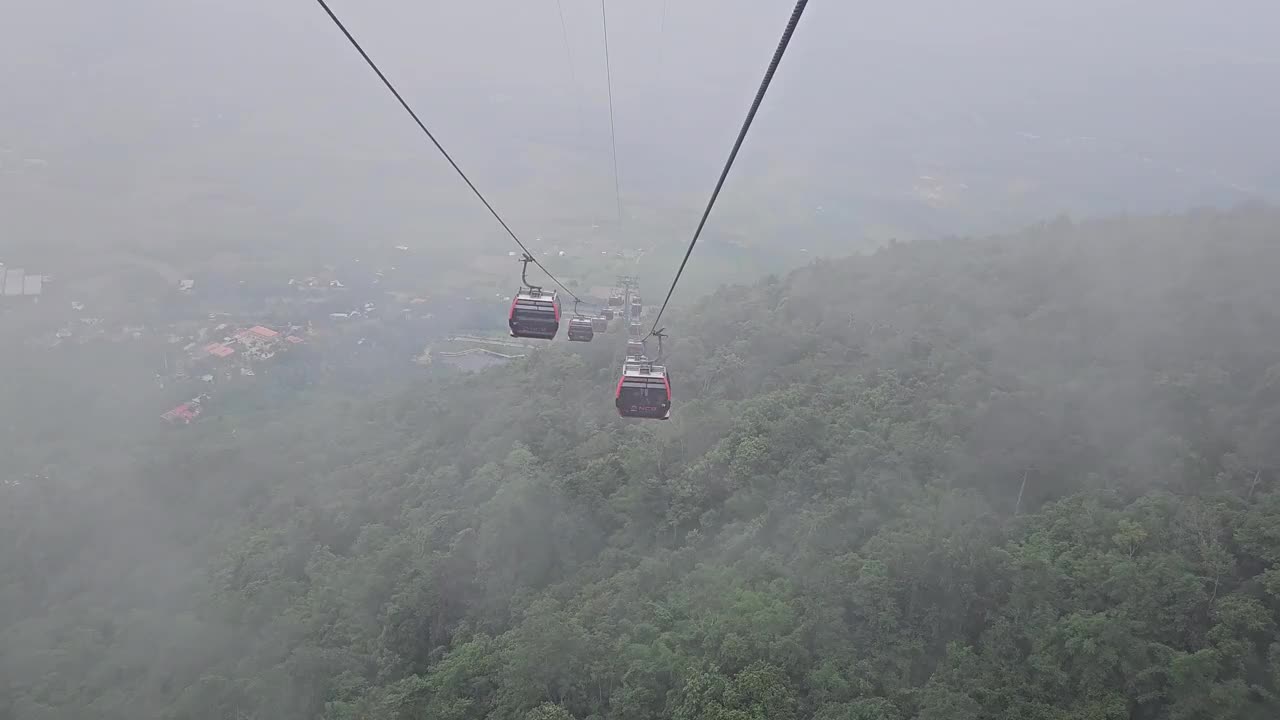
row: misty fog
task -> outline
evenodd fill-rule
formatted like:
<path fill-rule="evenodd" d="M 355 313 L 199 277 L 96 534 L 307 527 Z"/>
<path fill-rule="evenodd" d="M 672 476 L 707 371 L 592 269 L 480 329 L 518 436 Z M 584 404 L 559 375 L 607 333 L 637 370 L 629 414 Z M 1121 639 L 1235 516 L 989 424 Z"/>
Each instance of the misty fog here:
<path fill-rule="evenodd" d="M 11 4 L 0 23 L 0 720 L 114 718 L 310 720 L 989 719 L 1271 720 L 1280 715 L 1280 242 L 1279 5 L 1261 0 L 811 2 L 662 322 L 657 313 L 793 6 L 780 0 L 607 0 L 619 195 L 615 194 L 600 0 L 328 1 L 493 206 L 563 282 L 558 338 L 539 342 L 508 333 L 519 251 L 319 8 L 308 0 L 45 0 Z M 624 418 L 620 404 L 633 296 L 642 330 L 668 328 L 663 347 L 646 337 L 644 363 L 664 362 L 670 422 Z M 614 294 L 623 307 L 588 344 L 566 341 L 569 317 L 600 314 Z"/>
<path fill-rule="evenodd" d="M 1280 20 L 1271 2 L 1232 2 L 1207 12 L 1203 3 L 989 2 L 970 7 L 933 1 L 906 5 L 816 2 L 757 125 L 713 231 L 729 236 L 801 225 L 841 252 L 867 234 L 909 236 L 1004 229 L 1060 212 L 1156 211 L 1274 196 L 1276 144 L 1267 139 L 1280 114 L 1273 92 L 1280 70 L 1269 30 Z M 84 248 L 111 241 L 199 255 L 226 244 L 250 251 L 255 243 L 344 244 L 353 236 L 417 234 L 478 247 L 501 246 L 502 236 L 319 11 L 305 3 L 128 1 L 90 6 L 54 0 L 17 7 L 3 28 L 5 189 L 15 241 L 47 251 L 66 242 Z M 348 3 L 349 25 L 456 156 L 525 232 L 586 221 L 608 225 L 606 243 L 675 247 L 689 234 L 789 8 L 767 2 L 617 3 L 611 28 L 620 172 L 629 224 L 614 228 L 599 5 L 564 0 L 568 54 L 553 2 Z M 912 191 L 922 174 L 945 184 L 933 207 Z M 20 165 L 26 156 L 49 161 L 40 171 Z M 57 212 L 73 198 L 76 212 Z"/>

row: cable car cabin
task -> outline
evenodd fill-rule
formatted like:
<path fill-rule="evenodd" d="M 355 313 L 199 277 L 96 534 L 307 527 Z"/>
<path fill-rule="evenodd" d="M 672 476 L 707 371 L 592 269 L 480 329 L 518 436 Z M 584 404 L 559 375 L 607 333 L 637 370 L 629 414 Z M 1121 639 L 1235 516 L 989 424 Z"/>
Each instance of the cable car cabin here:
<path fill-rule="evenodd" d="M 582 317 L 574 317 L 570 319 L 567 332 L 568 340 L 575 342 L 591 342 L 594 336 L 594 331 L 592 323 L 590 319 Z"/>
<path fill-rule="evenodd" d="M 510 336 L 522 338 L 551 339 L 555 337 L 559 328 L 561 311 L 558 295 L 554 292 L 546 292 L 536 289 L 527 288 L 518 291 L 512 303 L 509 316 Z"/>
<path fill-rule="evenodd" d="M 595 316 L 590 319 L 591 326 L 594 332 L 603 333 L 607 331 L 608 327 L 608 319 L 603 316 Z"/>
<path fill-rule="evenodd" d="M 640 337 L 643 333 L 643 325 L 638 322 L 632 322 L 629 326 L 629 335 L 632 337 Z"/>
<path fill-rule="evenodd" d="M 601 310 L 601 316 L 606 322 L 613 319 L 615 314 L 612 308 L 606 307 Z"/>
<path fill-rule="evenodd" d="M 671 398 L 670 384 L 664 367 L 645 363 L 626 363 L 617 387 L 615 404 L 621 416 L 626 417 L 666 420 L 670 418 Z"/>
<path fill-rule="evenodd" d="M 614 294 L 609 297 L 608 301 L 608 305 L 612 307 L 620 307 L 624 305 L 624 297 L 620 294 Z"/>
<path fill-rule="evenodd" d="M 640 358 L 644 356 L 645 348 L 643 341 L 633 339 L 628 341 L 627 346 L 627 357 L 629 358 L 633 357 Z"/>

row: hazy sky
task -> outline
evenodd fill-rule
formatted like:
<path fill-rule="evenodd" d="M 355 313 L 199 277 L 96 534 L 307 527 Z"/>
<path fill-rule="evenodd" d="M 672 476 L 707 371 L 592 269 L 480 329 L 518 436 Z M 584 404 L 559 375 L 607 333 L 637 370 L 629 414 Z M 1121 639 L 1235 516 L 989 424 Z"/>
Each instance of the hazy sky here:
<path fill-rule="evenodd" d="M 1280 52 L 1273 48 L 1280 6 L 1263 0 L 1222 2 L 1130 0 L 867 3 L 813 0 L 723 200 L 723 227 L 758 223 L 765 214 L 785 225 L 820 203 L 844 208 L 861 223 L 930 221 L 913 185 L 921 174 L 946 180 L 941 231 L 1004 222 L 1009 191 L 1030 217 L 1059 210 L 1174 208 L 1199 201 L 1229 202 L 1280 188 L 1279 151 L 1269 134 L 1280 122 Z M 91 227 L 105 238 L 171 232 L 176 242 L 209 240 L 193 228 L 256 229 L 268 240 L 302 230 L 382 233 L 441 220 L 492 239 L 495 227 L 311 0 L 120 0 L 110 3 L 44 0 L 12 9 L 0 29 L 0 184 L 0 208 L 21 232 L 56 241 Z M 483 189 L 530 234 L 555 219 L 608 217 L 612 204 L 600 12 L 596 0 L 561 0 L 570 44 L 566 53 L 555 0 L 478 0 L 471 2 L 333 0 L 334 7 Z M 792 5 L 784 0 L 609 0 L 618 141 L 624 202 L 634 214 L 661 215 L 678 228 L 690 228 L 722 162 Z M 26 167 L 26 159 L 46 159 L 47 169 Z"/>

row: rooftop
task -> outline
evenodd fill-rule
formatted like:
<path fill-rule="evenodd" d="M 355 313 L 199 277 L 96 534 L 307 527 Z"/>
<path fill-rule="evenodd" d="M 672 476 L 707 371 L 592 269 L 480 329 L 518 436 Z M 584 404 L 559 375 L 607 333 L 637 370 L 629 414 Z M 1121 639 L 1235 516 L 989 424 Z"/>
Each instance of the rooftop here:
<path fill-rule="evenodd" d="M 27 274 L 23 268 L 16 268 L 6 269 L 0 266 L 0 295 L 12 297 L 19 296 L 39 296 L 42 292 L 44 276 L 37 274 Z"/>
<path fill-rule="evenodd" d="M 178 422 L 189 423 L 200 415 L 202 408 L 198 402 L 188 402 L 180 405 L 165 413 L 161 417 L 165 420 L 171 422 Z"/>

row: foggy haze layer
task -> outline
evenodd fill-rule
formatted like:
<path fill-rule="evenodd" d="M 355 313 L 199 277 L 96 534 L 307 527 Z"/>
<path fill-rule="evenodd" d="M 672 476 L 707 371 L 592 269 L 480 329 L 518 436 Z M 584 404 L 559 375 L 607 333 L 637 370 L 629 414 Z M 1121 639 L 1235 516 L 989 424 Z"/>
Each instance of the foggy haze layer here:
<path fill-rule="evenodd" d="M 1050 214 L 1158 210 L 1273 196 L 1280 183 L 1269 130 L 1280 121 L 1280 99 L 1265 90 L 1280 84 L 1280 63 L 1268 33 L 1280 19 L 1271 3 L 1125 2 L 981 3 L 971 8 L 934 0 L 910 5 L 813 2 L 728 187 L 708 237 L 746 238 L 800 229 L 836 251 L 869 235 L 924 235 L 1005 228 Z M 7 100 L 0 116 L 0 187 L 14 245 L 93 247 L 111 243 L 199 255 L 223 248 L 342 246 L 353 238 L 422 234 L 438 241 L 501 249 L 501 233 L 318 9 L 310 2 L 130 0 L 103 5 L 51 0 L 18 8 L 0 31 L 0 86 Z M 600 5 L 586 0 L 563 0 L 567 49 L 554 2 L 413 3 L 379 0 L 334 3 L 352 29 L 458 160 L 520 231 L 533 235 L 562 223 L 607 225 L 601 243 L 677 247 L 688 235 L 791 7 L 779 2 L 613 2 L 609 7 L 624 225 L 613 227 Z"/>
<path fill-rule="evenodd" d="M 1276 210 L 1180 211 L 1279 196 L 1277 5 L 1254 2 L 812 2 L 669 312 L 673 421 L 646 428 L 620 419 L 613 404 L 624 343 L 619 322 L 591 343 L 509 343 L 505 312 L 517 278 L 512 244 L 312 0 L 41 0 L 7 9 L 0 36 L 0 260 L 37 277 L 45 295 L 0 304 L 0 718 L 260 717 L 275 720 L 426 717 L 511 718 L 710 717 L 696 704 L 732 682 L 797 702 L 768 717 L 965 717 L 1015 693 L 1090 718 L 1095 688 L 1127 703 L 1136 677 L 1181 684 L 1142 695 L 1153 717 L 1207 717 L 1192 702 L 1237 692 L 1266 719 L 1280 669 L 1275 651 L 1280 398 Z M 616 219 L 599 0 L 332 0 L 334 8 L 517 232 L 533 241 L 556 272 L 609 294 L 616 270 L 637 274 L 648 303 L 660 300 L 792 8 L 786 0 L 608 0 L 623 220 Z M 1094 644 L 1115 658 L 1147 646 L 1144 664 L 1093 676 L 1093 659 L 1023 651 Z M 1074 223 L 1060 218 L 992 239 L 945 237 L 1015 227 L 1061 214 L 1155 214 Z M 498 367 L 475 375 L 448 360 L 470 352 Z"/>

